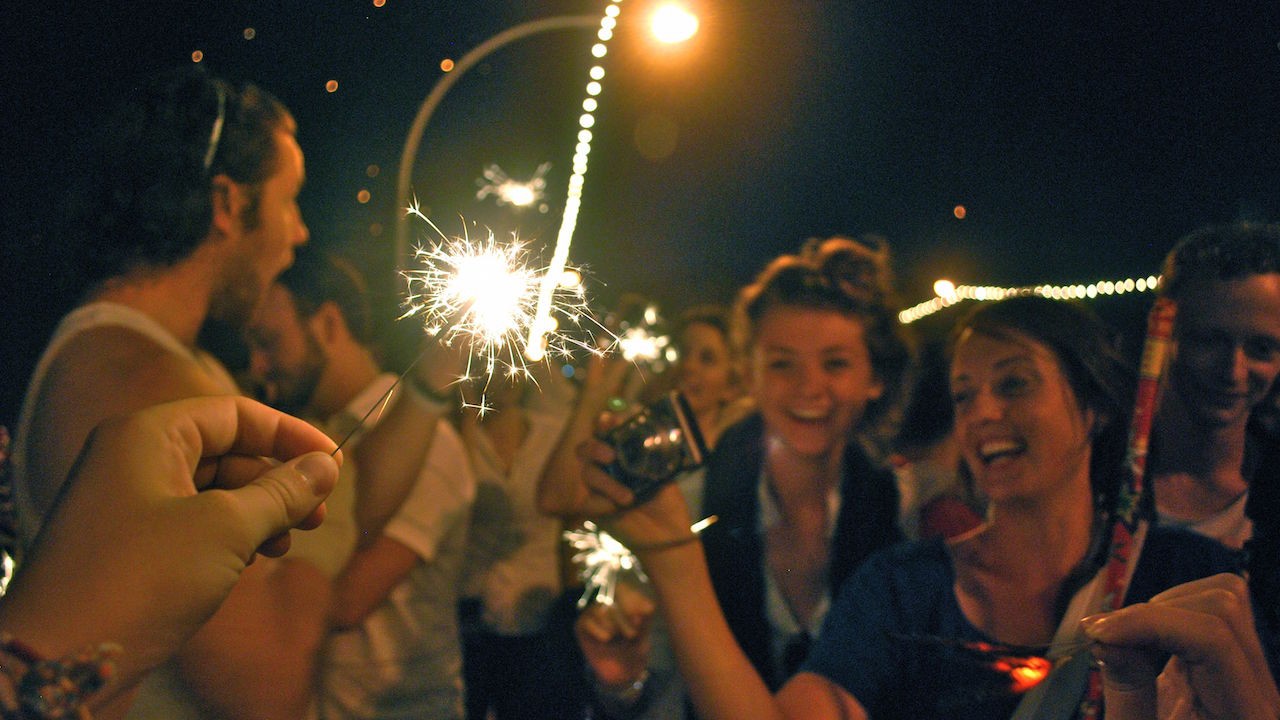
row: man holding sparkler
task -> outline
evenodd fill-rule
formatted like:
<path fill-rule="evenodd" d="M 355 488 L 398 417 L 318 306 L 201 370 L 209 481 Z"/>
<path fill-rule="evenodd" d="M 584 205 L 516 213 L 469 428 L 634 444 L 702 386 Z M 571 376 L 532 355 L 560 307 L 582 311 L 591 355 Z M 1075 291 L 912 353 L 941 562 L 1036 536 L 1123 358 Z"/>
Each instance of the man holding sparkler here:
<path fill-rule="evenodd" d="M 105 418 L 178 398 L 238 393 L 226 369 L 196 345 L 201 327 L 210 319 L 243 326 L 272 280 L 292 261 L 293 248 L 309 238 L 296 201 L 304 179 L 303 154 L 295 139 L 296 121 L 279 101 L 252 85 L 235 86 L 190 68 L 160 75 L 143 83 L 103 125 L 96 153 L 86 158 L 87 180 L 76 227 L 82 243 L 82 303 L 64 318 L 34 372 L 20 418 L 15 447 L 15 495 L 24 545 L 32 541 L 91 429 Z M 310 702 L 313 655 L 324 634 L 330 581 L 315 563 L 291 557 L 257 561 L 246 570 L 225 604 L 172 661 L 145 681 L 134 710 L 140 716 L 180 719 L 217 713 L 226 717 L 299 717 Z M 108 717 L 124 713 L 125 701 L 99 713 Z"/>
<path fill-rule="evenodd" d="M 363 532 L 359 545 L 335 583 L 331 631 L 321 652 L 318 709 L 321 718 L 462 718 L 461 646 L 457 620 L 457 595 L 475 486 L 461 439 L 449 423 L 438 421 L 453 405 L 439 398 L 458 373 L 441 355 L 459 356 L 429 339 L 428 357 L 416 362 L 405 377 L 407 391 L 392 397 L 387 411 L 362 419 L 370 408 L 382 409 L 384 399 L 398 385 L 396 375 L 382 372 L 374 356 L 369 306 L 361 275 L 346 261 L 305 249 L 271 289 L 251 329 L 253 368 L 267 383 L 279 408 L 324 420 L 336 439 L 353 438 L 346 450 L 354 459 L 357 506 L 367 514 L 370 504 L 391 504 L 376 496 L 393 495 L 396 506 L 380 532 Z M 391 444 L 392 450 L 362 454 L 364 438 Z M 386 475 L 388 462 L 411 472 L 409 482 Z M 376 425 L 378 433 L 365 436 L 360 426 Z"/>

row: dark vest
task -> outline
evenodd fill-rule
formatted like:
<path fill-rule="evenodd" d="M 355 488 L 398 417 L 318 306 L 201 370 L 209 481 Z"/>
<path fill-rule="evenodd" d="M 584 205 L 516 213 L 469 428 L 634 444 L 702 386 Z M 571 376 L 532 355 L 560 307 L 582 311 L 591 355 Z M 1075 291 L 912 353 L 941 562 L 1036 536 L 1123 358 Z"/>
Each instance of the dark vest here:
<path fill-rule="evenodd" d="M 702 513 L 718 515 L 718 521 L 704 532 L 703 541 L 713 584 L 728 623 L 742 649 L 772 690 L 776 690 L 787 678 L 777 677 L 765 609 L 764 542 L 757 530 L 760 515 L 758 484 L 763 462 L 763 421 L 757 413 L 726 430 L 708 459 Z M 840 509 L 830 551 L 829 581 L 833 596 L 845 579 L 869 554 L 903 538 L 897 523 L 898 493 L 892 472 L 873 463 L 853 441 L 845 453 Z"/>

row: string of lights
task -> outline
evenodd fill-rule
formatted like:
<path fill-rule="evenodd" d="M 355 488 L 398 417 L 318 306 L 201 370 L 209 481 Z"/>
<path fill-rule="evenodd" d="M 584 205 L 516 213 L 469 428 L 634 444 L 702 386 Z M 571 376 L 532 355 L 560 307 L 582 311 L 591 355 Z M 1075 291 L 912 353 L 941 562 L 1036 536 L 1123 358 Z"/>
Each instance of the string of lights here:
<path fill-rule="evenodd" d="M 1159 276 L 1148 276 L 1144 278 L 1128 278 L 1114 281 L 1105 280 L 1087 284 L 1059 285 L 1041 285 L 1014 287 L 956 285 L 948 280 L 938 280 L 933 286 L 935 297 L 898 312 L 898 320 L 904 324 L 910 324 L 963 301 L 992 301 L 1020 295 L 1037 295 L 1057 300 L 1085 299 L 1136 292 L 1147 292 L 1156 290 L 1159 285 Z"/>
<path fill-rule="evenodd" d="M 526 343 L 525 354 L 530 359 L 536 361 L 544 357 L 546 351 L 545 336 L 549 330 L 551 299 L 560 275 L 563 271 L 577 222 L 593 136 L 591 128 L 595 125 L 595 113 L 598 108 L 597 96 L 601 93 L 605 70 L 601 64 L 590 67 L 585 99 L 582 104 L 583 112 L 579 119 L 580 128 L 572 166 L 573 172 L 569 179 L 566 203 L 549 270 L 542 285 L 534 322 Z M 598 42 L 592 46 L 591 53 L 595 59 L 603 59 L 608 53 L 607 43 L 612 39 L 620 9 L 618 5 L 622 0 L 611 0 L 604 13 L 597 35 Z"/>

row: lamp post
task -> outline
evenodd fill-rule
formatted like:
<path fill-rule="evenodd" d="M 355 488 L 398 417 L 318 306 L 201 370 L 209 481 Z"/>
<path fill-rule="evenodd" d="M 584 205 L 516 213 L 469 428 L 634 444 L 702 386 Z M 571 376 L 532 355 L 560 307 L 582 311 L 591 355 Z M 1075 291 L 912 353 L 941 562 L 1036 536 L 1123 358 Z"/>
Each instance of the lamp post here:
<path fill-rule="evenodd" d="M 422 136 L 430 118 L 446 93 L 461 77 L 464 73 L 483 59 L 499 49 L 515 41 L 532 35 L 551 31 L 569 29 L 595 28 L 599 22 L 599 17 L 588 15 L 566 15 L 528 21 L 507 29 L 495 35 L 469 51 L 457 61 L 453 70 L 440 78 L 424 100 L 407 135 L 401 158 L 397 182 L 397 199 L 402 200 L 408 196 L 413 167 Z M 402 212 L 398 218 L 396 228 L 396 265 L 400 266 L 408 254 L 408 217 Z"/>

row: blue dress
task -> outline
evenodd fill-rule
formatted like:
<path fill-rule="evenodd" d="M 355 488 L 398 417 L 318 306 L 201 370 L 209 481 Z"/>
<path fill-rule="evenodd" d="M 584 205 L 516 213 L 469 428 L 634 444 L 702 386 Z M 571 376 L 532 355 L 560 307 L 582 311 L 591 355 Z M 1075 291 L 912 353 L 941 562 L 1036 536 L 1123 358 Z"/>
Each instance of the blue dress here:
<path fill-rule="evenodd" d="M 1009 672 L 998 670 L 992 654 L 974 652 L 972 643 L 999 643 L 974 627 L 961 612 L 954 594 L 955 575 L 944 540 L 934 539 L 898 545 L 874 554 L 846 581 L 802 670 L 821 674 L 841 686 L 860 702 L 873 720 L 928 720 L 995 720 L 1011 717 L 1021 697 L 1011 686 Z M 1206 538 L 1179 530 L 1151 527 L 1125 603 L 1141 602 L 1172 586 L 1222 572 L 1239 571 L 1239 555 Z M 1035 655 L 1024 651 L 1013 656 Z"/>

